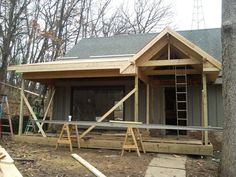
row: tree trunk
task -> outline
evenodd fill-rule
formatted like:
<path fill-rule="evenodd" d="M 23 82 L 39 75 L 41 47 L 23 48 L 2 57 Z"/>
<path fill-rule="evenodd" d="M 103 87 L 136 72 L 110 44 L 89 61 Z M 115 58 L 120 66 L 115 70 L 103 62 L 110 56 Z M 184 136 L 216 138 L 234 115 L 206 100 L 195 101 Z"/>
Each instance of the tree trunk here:
<path fill-rule="evenodd" d="M 236 4 L 235 0 L 223 0 L 222 7 L 223 8 L 222 13 L 222 48 L 223 70 L 223 95 L 224 117 L 224 123 L 223 146 L 222 153 L 221 170 L 221 175 L 219 176 L 226 177 L 235 177 L 236 173 L 236 91 L 235 93 L 236 87 Z"/>

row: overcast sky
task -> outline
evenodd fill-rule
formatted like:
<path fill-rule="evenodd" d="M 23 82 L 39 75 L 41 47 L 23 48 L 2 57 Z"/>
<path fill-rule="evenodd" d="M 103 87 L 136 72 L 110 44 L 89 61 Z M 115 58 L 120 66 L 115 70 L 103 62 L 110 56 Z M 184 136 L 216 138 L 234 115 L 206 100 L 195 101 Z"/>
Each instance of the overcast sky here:
<path fill-rule="evenodd" d="M 173 12 L 175 13 L 175 17 L 173 21 L 176 26 L 178 30 L 182 30 L 191 29 L 192 17 L 193 4 L 194 0 L 166 0 L 168 1 L 172 4 Z M 205 28 L 219 28 L 221 25 L 221 0 L 202 0 L 203 10 L 205 22 Z"/>
<path fill-rule="evenodd" d="M 177 30 L 189 30 L 191 29 L 192 19 L 192 15 L 194 0 L 164 0 L 167 4 L 171 4 L 172 6 L 172 10 L 174 14 L 173 23 L 173 27 Z M 221 27 L 221 1 L 223 0 L 202 0 L 202 4 L 204 17 L 205 21 L 205 27 L 202 28 L 217 28 Z M 116 6 L 123 2 L 132 4 L 135 0 L 113 0 L 113 4 Z"/>

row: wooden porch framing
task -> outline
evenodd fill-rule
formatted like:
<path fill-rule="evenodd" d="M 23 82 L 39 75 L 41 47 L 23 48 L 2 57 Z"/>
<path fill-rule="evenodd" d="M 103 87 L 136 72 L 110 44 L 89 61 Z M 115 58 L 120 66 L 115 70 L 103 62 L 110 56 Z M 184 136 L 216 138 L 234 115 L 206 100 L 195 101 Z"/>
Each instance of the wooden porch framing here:
<path fill-rule="evenodd" d="M 139 122 L 139 82 L 140 80 L 146 84 L 146 124 L 150 124 L 150 88 L 159 86 L 155 81 L 155 79 L 164 76 L 174 75 L 176 72 L 173 67 L 179 66 L 183 66 L 187 68 L 186 70 L 180 69 L 176 71 L 181 74 L 185 72 L 189 75 L 199 75 L 202 79 L 202 126 L 204 128 L 208 128 L 207 93 L 207 82 L 214 82 L 217 78 L 221 69 L 221 63 L 211 56 L 176 32 L 167 27 L 152 40 L 142 49 L 132 57 L 118 58 L 88 59 L 65 61 L 59 61 L 44 63 L 30 64 L 15 66 L 10 66 L 7 70 L 22 73 L 24 79 L 25 79 L 47 83 L 50 79 L 50 82 L 54 82 L 59 78 L 75 78 L 98 77 L 121 77 L 130 76 L 134 77 L 134 88 L 124 97 L 101 117 L 97 122 L 101 122 L 119 106 L 134 94 L 134 121 Z M 24 80 L 22 80 L 20 113 L 19 134 L 20 136 L 22 133 L 23 107 L 23 100 L 29 109 L 31 114 L 37 123 L 37 119 L 24 94 Z M 205 130 L 202 139 L 203 144 L 207 146 L 209 143 L 207 130 Z M 82 138 L 90 132 L 96 125 L 91 125 L 88 129 L 81 134 L 80 138 Z M 42 128 L 43 124 L 38 123 L 37 126 L 44 137 L 47 137 Z M 53 95 L 49 103 L 51 104 L 53 98 Z M 44 116 L 44 121 L 47 116 Z M 48 112 L 48 107 L 46 113 Z"/>

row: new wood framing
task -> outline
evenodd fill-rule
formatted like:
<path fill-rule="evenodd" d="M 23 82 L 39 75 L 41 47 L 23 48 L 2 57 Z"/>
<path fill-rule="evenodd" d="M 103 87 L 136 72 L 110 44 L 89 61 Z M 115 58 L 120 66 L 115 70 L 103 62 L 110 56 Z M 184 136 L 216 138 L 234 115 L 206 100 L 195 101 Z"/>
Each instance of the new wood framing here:
<path fill-rule="evenodd" d="M 213 57 L 176 32 L 167 27 L 155 37 L 134 55 L 131 57 L 113 57 L 94 59 L 95 58 L 79 59 L 70 59 L 58 61 L 33 64 L 29 64 L 14 66 L 10 66 L 7 70 L 22 73 L 24 79 L 46 83 L 54 84 L 63 79 L 98 78 L 122 78 L 132 77 L 133 78 L 130 92 L 126 92 L 126 96 L 124 97 L 109 110 L 98 119 L 98 123 L 104 120 L 118 107 L 122 104 L 130 97 L 134 95 L 133 103 L 132 107 L 134 114 L 131 119 L 134 121 L 140 121 L 140 106 L 143 104 L 140 98 L 142 91 L 141 87 L 142 83 L 146 84 L 145 101 L 145 113 L 146 119 L 144 119 L 148 125 L 152 125 L 150 118 L 151 112 L 150 106 L 154 110 L 153 104 L 153 88 L 157 88 L 163 85 L 173 85 L 174 81 L 170 76 L 177 74 L 186 74 L 191 77 L 187 78 L 192 81 L 196 80 L 196 85 L 202 86 L 202 130 L 208 127 L 208 120 L 207 116 L 208 112 L 207 101 L 207 83 L 214 83 L 220 72 L 222 64 Z M 207 131 L 205 131 L 203 138 L 204 143 L 207 147 L 209 141 Z M 81 138 L 88 134 L 96 125 L 91 125 L 86 131 L 82 133 Z M 22 108 L 21 110 L 20 125 L 19 134 L 22 134 Z M 30 110 L 30 107 L 22 96 L 21 105 L 21 109 L 23 104 L 23 98 Z M 176 66 L 185 67 L 186 69 L 181 68 L 176 70 Z M 160 95 L 158 95 L 158 101 L 161 100 Z M 39 124 L 39 128 L 41 129 L 43 124 Z M 158 109 L 163 105 L 158 104 Z M 24 90 L 24 86 L 22 83 L 22 90 Z M 42 129 L 41 131 L 42 135 L 44 133 Z M 25 96 L 22 91 L 21 95 Z M 158 113 L 160 118 L 162 116 Z M 51 97 L 50 104 L 52 99 Z"/>

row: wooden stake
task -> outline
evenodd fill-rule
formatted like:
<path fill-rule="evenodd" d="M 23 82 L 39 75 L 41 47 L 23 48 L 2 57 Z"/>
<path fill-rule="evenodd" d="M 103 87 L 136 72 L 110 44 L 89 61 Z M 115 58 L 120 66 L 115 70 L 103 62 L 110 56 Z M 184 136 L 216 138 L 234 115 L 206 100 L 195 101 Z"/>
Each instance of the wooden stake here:
<path fill-rule="evenodd" d="M 21 135 L 22 135 L 23 123 L 24 109 L 23 111 L 24 105 L 23 99 L 24 89 L 24 80 L 22 77 L 21 86 L 20 103 L 20 114 L 19 123 L 19 127 L 18 134 Z"/>
<path fill-rule="evenodd" d="M 136 92 L 136 88 L 135 88 L 131 91 L 124 97 L 115 105 L 107 112 L 99 119 L 98 118 L 97 122 L 101 122 L 108 116 L 118 107 L 124 102 L 132 95 Z M 97 126 L 94 125 L 92 126 L 91 126 L 79 137 L 82 138 L 94 128 Z"/>
<path fill-rule="evenodd" d="M 208 116 L 207 101 L 207 85 L 206 74 L 203 74 L 202 77 L 203 90 L 202 91 L 202 98 L 203 98 L 202 102 L 203 106 L 202 104 L 203 109 L 202 112 L 203 110 L 202 116 L 203 114 L 203 126 L 204 128 L 208 127 Z M 203 140 L 205 145 L 208 145 L 208 132 L 206 131 L 204 131 L 204 135 Z"/>

